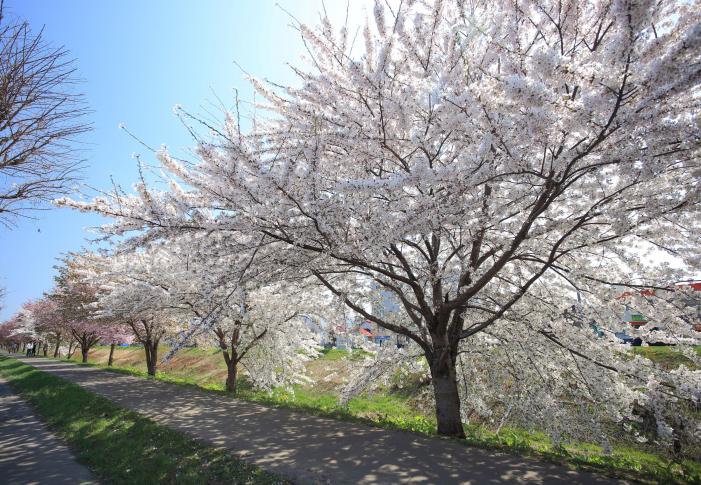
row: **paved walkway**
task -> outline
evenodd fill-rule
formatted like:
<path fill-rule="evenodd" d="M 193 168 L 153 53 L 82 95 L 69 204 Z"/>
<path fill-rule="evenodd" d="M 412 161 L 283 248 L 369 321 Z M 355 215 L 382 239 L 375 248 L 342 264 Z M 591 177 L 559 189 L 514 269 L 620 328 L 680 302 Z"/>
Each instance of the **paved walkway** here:
<path fill-rule="evenodd" d="M 97 483 L 87 468 L 77 463 L 73 455 L 63 442 L 47 429 L 43 423 L 35 416 L 31 407 L 15 395 L 5 380 L 0 377 L 0 483 L 9 485 L 44 484 L 80 484 Z"/>
<path fill-rule="evenodd" d="M 52 374 L 65 378 L 122 406 L 131 409 L 170 427 L 215 445 L 225 447 L 247 461 L 284 476 L 297 483 L 352 483 L 487 484 L 510 483 L 559 484 L 593 484 L 626 483 L 524 458 L 464 446 L 456 442 L 328 419 L 233 399 L 226 396 L 190 388 L 48 359 L 26 359 L 22 361 Z"/>

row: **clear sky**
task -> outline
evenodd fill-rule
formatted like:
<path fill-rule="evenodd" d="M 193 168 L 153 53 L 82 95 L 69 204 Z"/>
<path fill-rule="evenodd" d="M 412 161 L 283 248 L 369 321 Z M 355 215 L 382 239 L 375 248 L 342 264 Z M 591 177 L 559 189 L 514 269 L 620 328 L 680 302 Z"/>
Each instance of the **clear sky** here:
<path fill-rule="evenodd" d="M 109 188 L 111 175 L 120 184 L 130 187 L 138 175 L 132 153 L 140 153 L 147 162 L 151 155 L 117 127 L 121 123 L 151 146 L 167 145 L 176 150 L 188 147 L 191 139 L 172 113 L 173 105 L 180 104 L 190 112 L 201 112 L 216 95 L 229 105 L 233 98 L 233 88 L 238 88 L 247 97 L 251 92 L 237 63 L 250 74 L 280 83 L 295 82 L 287 63 L 296 63 L 304 50 L 296 30 L 289 27 L 291 20 L 276 3 L 303 22 L 315 23 L 322 8 L 321 0 L 118 0 L 109 1 L 81 0 L 48 1 L 42 0 L 5 0 L 6 13 L 27 20 L 35 31 L 44 27 L 44 38 L 54 45 L 63 45 L 72 53 L 91 112 L 89 119 L 95 128 L 84 140 L 86 164 L 83 181 L 92 187 Z M 52 286 L 56 259 L 60 254 L 87 246 L 86 238 L 95 237 L 84 230 L 100 223 L 99 217 L 61 209 L 35 213 L 36 220 L 21 220 L 12 231 L 0 227 L 0 283 L 8 292 L 0 321 L 10 317 L 26 299 L 39 297 Z M 342 0 L 325 0 L 333 23 L 344 22 L 347 3 Z M 350 4 L 350 25 L 356 25 L 362 19 L 368 2 L 364 0 L 348 0 Z"/>

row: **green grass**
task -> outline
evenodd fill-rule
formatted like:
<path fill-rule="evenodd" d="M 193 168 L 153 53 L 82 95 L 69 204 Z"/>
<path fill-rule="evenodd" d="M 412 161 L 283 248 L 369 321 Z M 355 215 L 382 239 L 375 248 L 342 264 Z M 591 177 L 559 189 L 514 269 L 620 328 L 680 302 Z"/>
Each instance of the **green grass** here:
<path fill-rule="evenodd" d="M 677 369 L 681 364 L 693 370 L 698 369 L 694 362 L 681 353 L 673 346 L 653 346 L 644 347 L 632 347 L 633 353 L 646 358 L 666 369 Z M 696 346 L 695 350 L 700 357 L 701 355 L 701 346 Z"/>
<path fill-rule="evenodd" d="M 690 460 L 673 461 L 666 457 L 644 451 L 628 445 L 615 445 L 611 453 L 606 453 L 599 444 L 580 442 L 569 442 L 557 447 L 553 445 L 549 437 L 543 433 L 511 428 L 503 428 L 499 434 L 479 426 L 466 426 L 467 443 L 476 446 L 529 455 L 575 468 L 603 473 L 612 476 L 649 483 L 682 484 L 701 484 L 701 463 Z"/>
<path fill-rule="evenodd" d="M 368 356 L 373 355 L 369 352 L 361 349 L 355 349 L 351 351 L 338 349 L 322 349 L 320 359 L 325 360 L 331 361 L 335 361 L 342 360 L 348 358 L 352 360 L 361 360 Z"/>
<path fill-rule="evenodd" d="M 237 459 L 223 449 L 211 447 L 118 406 L 65 380 L 35 369 L 12 358 L 0 356 L 0 374 L 7 378 L 14 390 L 33 405 L 36 412 L 56 433 L 67 441 L 80 461 L 90 467 L 97 476 L 109 483 L 147 484 L 154 483 L 180 483 L 189 484 L 212 483 L 250 483 L 263 484 L 286 483 L 282 479 Z"/>
<path fill-rule="evenodd" d="M 283 407 L 312 414 L 346 421 L 357 422 L 385 428 L 416 432 L 432 435 L 436 434 L 436 424 L 434 418 L 418 414 L 410 405 L 406 397 L 394 394 L 370 395 L 365 394 L 351 399 L 347 406 L 340 406 L 337 395 L 329 393 L 318 394 L 312 390 L 298 387 L 293 390 L 276 389 L 271 393 L 250 390 L 245 388 L 240 391 L 237 397 L 242 399 L 278 407 Z"/>

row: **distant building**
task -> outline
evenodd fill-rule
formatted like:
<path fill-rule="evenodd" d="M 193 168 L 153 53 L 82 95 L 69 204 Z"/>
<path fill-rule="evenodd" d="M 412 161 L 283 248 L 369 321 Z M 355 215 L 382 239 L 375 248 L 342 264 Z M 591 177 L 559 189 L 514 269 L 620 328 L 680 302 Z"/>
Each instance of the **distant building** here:
<path fill-rule="evenodd" d="M 691 290 L 692 292 L 684 301 L 685 305 L 694 309 L 692 318 L 685 318 L 690 325 L 692 325 L 694 330 L 701 332 L 701 281 L 692 280 L 675 283 L 674 290 Z M 635 328 L 639 328 L 649 323 L 648 319 L 641 313 L 627 305 L 625 305 L 622 321 L 630 325 Z M 638 291 L 639 296 L 655 296 L 657 290 L 651 289 L 643 289 Z M 627 291 L 621 294 L 619 298 L 630 296 L 635 292 Z"/>
<path fill-rule="evenodd" d="M 390 345 L 395 345 L 401 348 L 409 343 L 408 337 L 388 330 L 373 322 L 365 321 L 359 325 L 358 331 L 363 337 L 379 346 Z M 375 297 L 372 302 L 370 312 L 380 318 L 389 318 L 396 314 L 404 317 L 398 297 L 392 292 L 382 288 L 378 285 L 374 285 L 373 289 Z"/>

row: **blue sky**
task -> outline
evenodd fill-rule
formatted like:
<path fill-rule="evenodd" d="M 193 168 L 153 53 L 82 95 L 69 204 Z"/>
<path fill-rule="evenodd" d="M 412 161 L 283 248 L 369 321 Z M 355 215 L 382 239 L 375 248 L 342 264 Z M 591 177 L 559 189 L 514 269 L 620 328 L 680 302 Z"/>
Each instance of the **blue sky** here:
<path fill-rule="evenodd" d="M 172 113 L 173 106 L 178 103 L 191 112 L 201 112 L 217 96 L 230 106 L 233 99 L 233 88 L 239 89 L 245 98 L 251 92 L 237 63 L 252 75 L 282 83 L 295 82 L 287 63 L 297 63 L 304 49 L 296 32 L 289 26 L 291 19 L 276 3 L 304 22 L 315 23 L 322 8 L 321 0 L 202 0 L 198 2 L 181 0 L 138 1 L 134 0 L 104 1 L 84 0 L 58 1 L 30 0 L 4 0 L 7 13 L 27 20 L 36 32 L 44 26 L 44 38 L 54 45 L 63 45 L 73 54 L 90 110 L 89 120 L 95 129 L 83 139 L 85 163 L 84 184 L 99 188 L 109 188 L 111 175 L 119 183 L 129 188 L 135 180 L 137 172 L 132 153 L 140 153 L 146 162 L 153 158 L 117 126 L 123 122 L 133 133 L 152 146 L 166 145 L 175 150 L 187 148 L 190 143 L 189 137 Z M 86 237 L 95 237 L 84 230 L 100 223 L 99 217 L 61 209 L 34 213 L 36 220 L 21 220 L 12 231 L 0 227 L 0 283 L 8 292 L 0 321 L 10 317 L 26 299 L 39 297 L 52 286 L 56 258 L 62 253 L 87 247 Z M 343 22 L 347 2 L 326 0 L 326 7 L 334 23 Z M 350 0 L 351 26 L 364 17 L 365 0 Z"/>

